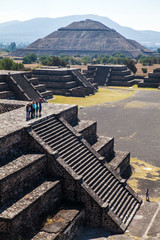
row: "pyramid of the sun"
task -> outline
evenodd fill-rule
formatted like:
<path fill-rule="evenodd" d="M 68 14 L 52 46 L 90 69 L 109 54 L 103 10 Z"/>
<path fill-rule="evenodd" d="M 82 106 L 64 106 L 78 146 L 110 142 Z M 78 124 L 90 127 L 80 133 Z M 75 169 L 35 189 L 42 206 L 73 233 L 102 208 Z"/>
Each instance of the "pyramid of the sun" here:
<path fill-rule="evenodd" d="M 61 28 L 45 37 L 37 40 L 25 48 L 18 50 L 13 54 L 16 56 L 23 56 L 27 53 L 31 53 L 33 52 L 40 56 L 45 54 L 50 55 L 58 55 L 62 53 L 70 55 L 78 55 L 76 54 L 92 56 L 96 54 L 100 55 L 105 54 L 111 55 L 116 52 L 120 52 L 126 55 L 124 56 L 135 57 L 140 54 L 145 54 L 149 52 L 149 50 L 145 49 L 142 45 L 132 40 L 127 39 L 113 29 L 111 29 L 99 22 L 88 19 L 84 21 L 74 22 L 66 27 Z"/>

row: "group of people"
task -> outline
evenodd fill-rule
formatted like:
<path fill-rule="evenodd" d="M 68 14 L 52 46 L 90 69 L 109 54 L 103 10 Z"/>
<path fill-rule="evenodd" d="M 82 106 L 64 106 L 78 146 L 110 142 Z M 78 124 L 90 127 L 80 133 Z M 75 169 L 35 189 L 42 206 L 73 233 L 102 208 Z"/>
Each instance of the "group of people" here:
<path fill-rule="evenodd" d="M 43 100 L 41 97 L 39 100 L 33 101 L 32 102 L 27 104 L 26 107 L 26 120 L 28 120 L 32 119 L 36 117 L 37 118 L 38 116 L 41 117 L 42 105 Z"/>

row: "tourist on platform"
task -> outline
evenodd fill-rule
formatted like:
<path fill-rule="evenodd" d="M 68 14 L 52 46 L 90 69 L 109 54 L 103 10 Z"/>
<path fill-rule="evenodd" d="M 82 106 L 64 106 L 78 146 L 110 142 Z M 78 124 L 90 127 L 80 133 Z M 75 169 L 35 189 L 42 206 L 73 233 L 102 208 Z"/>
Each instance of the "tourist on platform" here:
<path fill-rule="evenodd" d="M 39 104 L 37 100 L 36 103 L 36 117 L 38 117 Z"/>
<path fill-rule="evenodd" d="M 39 100 L 39 117 L 41 117 L 42 105 L 43 99 L 41 97 Z"/>
<path fill-rule="evenodd" d="M 34 118 L 35 116 L 35 110 L 36 106 L 34 100 L 31 104 L 31 118 Z"/>
<path fill-rule="evenodd" d="M 26 120 L 29 120 L 29 104 L 27 104 L 26 107 Z"/>
<path fill-rule="evenodd" d="M 149 193 L 149 189 L 147 189 L 146 192 L 146 201 L 150 202 Z"/>

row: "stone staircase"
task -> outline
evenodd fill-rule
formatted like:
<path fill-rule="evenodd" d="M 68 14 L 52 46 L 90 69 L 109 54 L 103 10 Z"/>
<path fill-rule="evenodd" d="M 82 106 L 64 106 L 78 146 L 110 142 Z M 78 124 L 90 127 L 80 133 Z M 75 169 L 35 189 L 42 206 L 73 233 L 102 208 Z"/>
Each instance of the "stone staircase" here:
<path fill-rule="evenodd" d="M 112 231 L 119 232 L 124 232 L 139 208 L 141 203 L 141 201 L 135 192 L 128 186 L 126 184 L 112 168 L 90 145 L 87 141 L 82 138 L 80 134 L 71 127 L 62 117 L 56 116 L 51 116 L 51 117 L 40 122 L 32 126 L 31 136 L 34 136 L 38 143 L 45 146 L 55 153 L 56 162 L 63 165 L 64 170 L 71 173 L 72 179 L 74 181 L 79 181 L 74 193 L 78 200 L 85 205 L 86 222 L 97 226 L 106 227 Z M 92 201 L 92 209 L 87 201 L 88 194 Z"/>
<path fill-rule="evenodd" d="M 134 85 L 135 81 L 134 80 L 135 77 L 134 76 L 128 68 L 127 70 L 127 66 L 123 65 L 90 65 L 92 66 L 88 66 L 88 70 L 84 70 L 84 74 L 90 81 L 98 83 L 98 85 L 103 86 L 107 86 L 105 85 L 112 86 L 130 86 Z"/>
<path fill-rule="evenodd" d="M 37 78 L 30 76 L 29 78 L 28 76 L 28 81 L 33 85 L 36 90 L 37 91 L 41 94 L 42 98 L 46 99 L 53 98 L 53 91 L 49 90 L 46 90 L 46 85 L 44 84 L 39 83 L 38 78 Z"/>
<path fill-rule="evenodd" d="M 4 76 L 4 78 L 0 77 L 0 99 L 14 99 L 15 98 L 14 94 L 10 89 L 5 78 Z"/>
<path fill-rule="evenodd" d="M 80 86 L 81 85 L 85 87 L 87 91 L 86 90 L 86 95 L 91 94 L 93 94 L 97 92 L 96 86 L 95 88 L 94 85 L 89 82 L 91 81 L 88 81 L 86 77 L 82 74 L 81 73 L 78 69 L 74 69 L 76 70 L 72 70 L 72 73 L 76 81 L 80 82 Z"/>
<path fill-rule="evenodd" d="M 34 77 L 37 77 L 40 83 L 45 84 L 47 89 L 52 90 L 54 95 L 55 94 L 60 95 L 71 96 L 84 97 L 90 94 L 94 94 L 96 90 L 94 86 L 90 83 L 87 80 L 79 71 L 78 69 L 58 68 L 53 68 L 49 67 L 47 68 L 35 69 L 33 72 Z"/>
<path fill-rule="evenodd" d="M 156 88 L 160 87 L 160 68 L 156 68 L 158 69 L 153 69 L 155 70 L 151 73 L 148 73 L 148 76 L 143 79 L 138 83 L 138 87 L 145 87 Z"/>
<path fill-rule="evenodd" d="M 19 99 L 29 101 L 33 100 L 38 99 L 43 96 L 36 90 L 30 82 L 29 82 L 24 74 L 11 74 L 13 75 L 9 75 L 8 79 L 8 83 L 10 87 L 11 88 L 12 88 Z"/>
<path fill-rule="evenodd" d="M 105 157 L 106 162 L 121 176 L 123 176 L 126 170 L 127 171 L 128 171 L 130 164 L 130 153 L 127 152 L 117 151 L 114 150 L 114 138 L 103 136 L 97 136 L 97 122 L 93 121 L 89 121 L 81 120 L 83 121 L 79 121 L 75 126 L 75 124 L 73 125 L 75 130 L 83 136 L 83 137 L 95 150 L 97 152 L 102 156 Z"/>

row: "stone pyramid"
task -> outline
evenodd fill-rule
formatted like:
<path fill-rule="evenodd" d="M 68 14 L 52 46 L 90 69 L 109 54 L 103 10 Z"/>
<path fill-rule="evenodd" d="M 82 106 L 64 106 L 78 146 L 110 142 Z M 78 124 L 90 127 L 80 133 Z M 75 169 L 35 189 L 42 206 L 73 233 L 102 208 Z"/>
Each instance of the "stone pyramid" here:
<path fill-rule="evenodd" d="M 68 27 L 63 27 L 43 38 L 37 40 L 24 49 L 18 50 L 14 52 L 14 56 L 23 56 L 27 53 L 33 52 L 40 56 L 45 54 L 50 55 L 58 55 L 62 53 L 70 55 L 78 55 L 76 54 L 92 56 L 95 54 L 101 55 L 106 54 L 110 55 L 116 52 L 122 53 L 129 57 L 135 57 L 139 54 L 145 54 L 149 51 L 139 44 L 134 41 L 127 39 L 113 29 L 111 29 L 99 22 L 88 19 L 84 21 L 74 22 L 67 26 Z"/>

